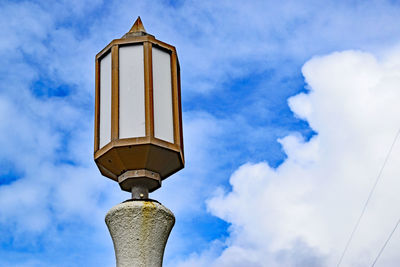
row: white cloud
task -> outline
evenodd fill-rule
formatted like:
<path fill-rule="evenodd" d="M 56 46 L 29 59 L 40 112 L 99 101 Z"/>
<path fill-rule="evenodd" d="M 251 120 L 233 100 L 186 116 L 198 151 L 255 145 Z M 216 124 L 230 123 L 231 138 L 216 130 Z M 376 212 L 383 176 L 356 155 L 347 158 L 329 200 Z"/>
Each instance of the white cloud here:
<path fill-rule="evenodd" d="M 214 266 L 335 266 L 382 164 L 400 124 L 398 99 L 400 99 L 400 65 L 399 50 L 394 50 L 379 59 L 372 54 L 356 51 L 347 51 L 314 58 L 304 64 L 303 73 L 310 89 L 309 94 L 302 93 L 289 99 L 289 105 L 296 115 L 307 120 L 310 125 L 318 134 L 306 142 L 296 133 L 279 140 L 288 158 L 275 170 L 266 163 L 244 164 L 230 178 L 232 191 L 219 194 L 208 201 L 208 208 L 215 215 L 231 223 L 230 235 L 226 242 L 227 248 L 213 262 Z M 400 200 L 398 193 L 400 169 L 397 163 L 400 158 L 400 140 L 398 140 L 365 215 L 343 262 L 342 266 L 365 266 L 370 265 L 400 215 L 400 209 L 397 204 Z M 392 239 L 379 262 L 380 266 L 398 266 L 400 242 L 397 234 Z"/>

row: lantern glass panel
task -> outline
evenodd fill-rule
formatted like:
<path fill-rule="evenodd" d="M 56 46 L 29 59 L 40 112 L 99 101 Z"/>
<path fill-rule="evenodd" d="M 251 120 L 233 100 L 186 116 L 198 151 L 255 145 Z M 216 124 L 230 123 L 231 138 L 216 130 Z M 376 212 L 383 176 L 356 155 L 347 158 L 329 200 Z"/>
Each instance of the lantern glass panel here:
<path fill-rule="evenodd" d="M 101 148 L 105 145 L 111 141 L 111 53 L 109 53 L 100 60 L 100 108 L 99 143 L 99 148 Z"/>
<path fill-rule="evenodd" d="M 154 118 L 154 133 L 155 137 L 174 144 L 173 116 L 172 101 L 171 67 L 171 55 L 167 52 L 156 47 L 152 47 L 153 84 Z"/>
<path fill-rule="evenodd" d="M 119 138 L 123 138 L 140 137 L 145 136 L 145 112 L 144 79 L 144 68 L 143 45 L 132 45 L 130 46 L 123 46 L 119 48 Z"/>

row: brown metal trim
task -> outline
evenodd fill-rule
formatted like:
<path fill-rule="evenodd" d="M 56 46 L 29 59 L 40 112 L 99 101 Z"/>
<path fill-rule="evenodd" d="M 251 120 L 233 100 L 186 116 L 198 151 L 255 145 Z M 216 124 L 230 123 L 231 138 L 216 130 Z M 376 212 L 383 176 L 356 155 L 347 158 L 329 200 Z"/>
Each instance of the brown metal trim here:
<path fill-rule="evenodd" d="M 111 148 L 116 147 L 128 146 L 133 145 L 131 146 L 137 145 L 148 144 L 152 141 L 150 137 L 137 137 L 135 138 L 131 138 L 117 139 L 112 141 L 96 151 L 94 154 L 94 158 L 97 159 L 111 149 Z"/>
<path fill-rule="evenodd" d="M 112 47 L 111 53 L 112 59 L 111 57 L 112 71 L 112 80 L 111 78 L 112 86 L 112 93 L 111 116 L 111 140 L 115 140 L 119 138 L 119 48 L 117 45 Z"/>
<path fill-rule="evenodd" d="M 98 158 L 114 147 L 133 146 L 138 145 L 149 144 L 153 144 L 163 148 L 172 150 L 178 152 L 180 152 L 180 148 L 177 144 L 173 144 L 163 140 L 153 137 L 145 136 L 147 137 L 127 138 L 114 140 L 109 143 L 94 153 L 94 158 L 96 159 Z"/>
<path fill-rule="evenodd" d="M 176 54 L 177 77 L 178 85 L 177 89 L 178 95 L 178 103 L 179 113 L 178 111 L 179 117 L 179 126 L 180 142 L 179 142 L 181 153 L 181 157 L 184 165 L 184 149 L 183 132 L 183 128 L 182 109 L 181 88 L 181 84 L 180 67 L 178 56 Z"/>
<path fill-rule="evenodd" d="M 118 39 L 113 40 L 112 43 L 116 45 L 130 44 L 137 43 L 141 43 L 149 41 L 153 41 L 155 39 L 154 36 L 148 35 L 145 36 L 131 37 L 126 38 Z"/>
<path fill-rule="evenodd" d="M 173 46 L 163 42 L 154 38 L 151 42 L 159 46 L 172 52 L 175 52 L 176 54 L 176 48 Z"/>
<path fill-rule="evenodd" d="M 184 167 L 180 166 L 176 168 L 175 169 L 168 173 L 163 177 L 161 177 L 162 181 L 171 176 L 182 169 Z"/>
<path fill-rule="evenodd" d="M 185 164 L 184 151 L 181 147 L 180 155 L 180 159 L 183 166 L 185 166 Z"/>
<path fill-rule="evenodd" d="M 174 140 L 174 144 L 180 145 L 180 140 L 179 121 L 178 94 L 177 90 L 178 90 L 177 72 L 176 55 L 175 53 L 171 53 L 170 57 L 171 61 L 171 81 L 172 97 L 173 117 Z"/>
<path fill-rule="evenodd" d="M 113 42 L 110 42 L 107 46 L 100 51 L 96 56 L 96 59 L 99 60 L 109 52 L 110 52 L 111 47 L 113 46 Z"/>
<path fill-rule="evenodd" d="M 101 57 L 108 52 L 108 50 L 112 48 L 113 46 L 118 45 L 134 43 L 142 43 L 146 41 L 153 41 L 155 40 L 154 36 L 150 35 L 145 35 L 147 36 L 143 36 L 128 38 L 115 39 L 112 41 L 96 55 L 96 59 L 100 58 Z"/>
<path fill-rule="evenodd" d="M 137 137 L 135 138 L 127 138 L 115 140 L 113 144 L 114 147 L 119 147 L 123 146 L 136 145 L 146 144 L 150 143 L 150 137 Z"/>
<path fill-rule="evenodd" d="M 96 151 L 94 154 L 94 158 L 95 160 L 97 159 L 113 147 L 113 142 L 110 142 L 104 146 Z"/>
<path fill-rule="evenodd" d="M 113 173 L 107 169 L 99 163 L 96 160 L 95 162 L 99 169 L 102 174 L 107 177 L 113 180 L 118 181 L 118 176 Z"/>
<path fill-rule="evenodd" d="M 145 42 L 143 46 L 144 50 L 144 70 L 145 78 L 144 76 L 145 84 L 145 108 L 146 128 L 146 136 L 154 136 L 154 120 L 153 97 L 153 84 L 152 61 L 152 46 L 150 42 Z"/>
<path fill-rule="evenodd" d="M 99 137 L 100 109 L 100 64 L 99 59 L 96 59 L 95 62 L 95 104 L 94 125 L 94 152 L 96 152 L 99 148 Z"/>
<path fill-rule="evenodd" d="M 167 149 L 174 150 L 172 151 L 180 152 L 180 149 L 178 145 L 170 143 L 166 141 L 153 137 L 151 137 L 150 140 L 151 143 Z"/>

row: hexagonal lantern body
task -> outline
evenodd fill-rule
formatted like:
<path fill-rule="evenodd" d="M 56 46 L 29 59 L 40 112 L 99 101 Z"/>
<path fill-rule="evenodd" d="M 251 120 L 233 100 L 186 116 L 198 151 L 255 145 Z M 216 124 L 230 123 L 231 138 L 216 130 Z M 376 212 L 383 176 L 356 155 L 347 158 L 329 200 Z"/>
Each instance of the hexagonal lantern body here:
<path fill-rule="evenodd" d="M 161 181 L 184 167 L 184 161 L 180 88 L 180 68 L 175 47 L 160 41 L 145 32 L 139 17 L 131 30 L 120 39 L 115 39 L 100 52 L 96 56 L 95 62 L 96 70 L 95 138 L 94 160 L 103 175 L 119 182 L 122 190 L 130 191 L 135 184 L 145 185 L 151 193 L 161 186 Z"/>

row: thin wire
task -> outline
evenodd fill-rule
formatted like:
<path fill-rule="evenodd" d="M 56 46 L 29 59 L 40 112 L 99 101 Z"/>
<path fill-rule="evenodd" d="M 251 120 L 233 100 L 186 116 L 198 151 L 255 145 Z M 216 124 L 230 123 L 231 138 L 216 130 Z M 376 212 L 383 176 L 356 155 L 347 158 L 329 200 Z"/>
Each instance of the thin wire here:
<path fill-rule="evenodd" d="M 386 157 L 377 177 L 373 186 L 364 205 L 361 213 L 353 229 L 344 249 L 342 253 L 339 261 L 337 265 L 337 267 L 339 267 L 345 255 L 350 244 L 363 216 L 365 212 L 371 198 L 380 179 L 382 173 L 386 165 L 386 164 L 398 137 L 400 134 L 400 127 L 395 137 L 386 156 Z"/>
<path fill-rule="evenodd" d="M 396 224 L 394 228 L 393 227 L 392 231 L 388 237 L 385 242 L 375 259 L 372 265 L 371 266 L 371 267 L 375 266 L 375 265 L 382 253 L 388 243 L 393 235 L 395 231 L 400 223 L 400 217 Z"/>

